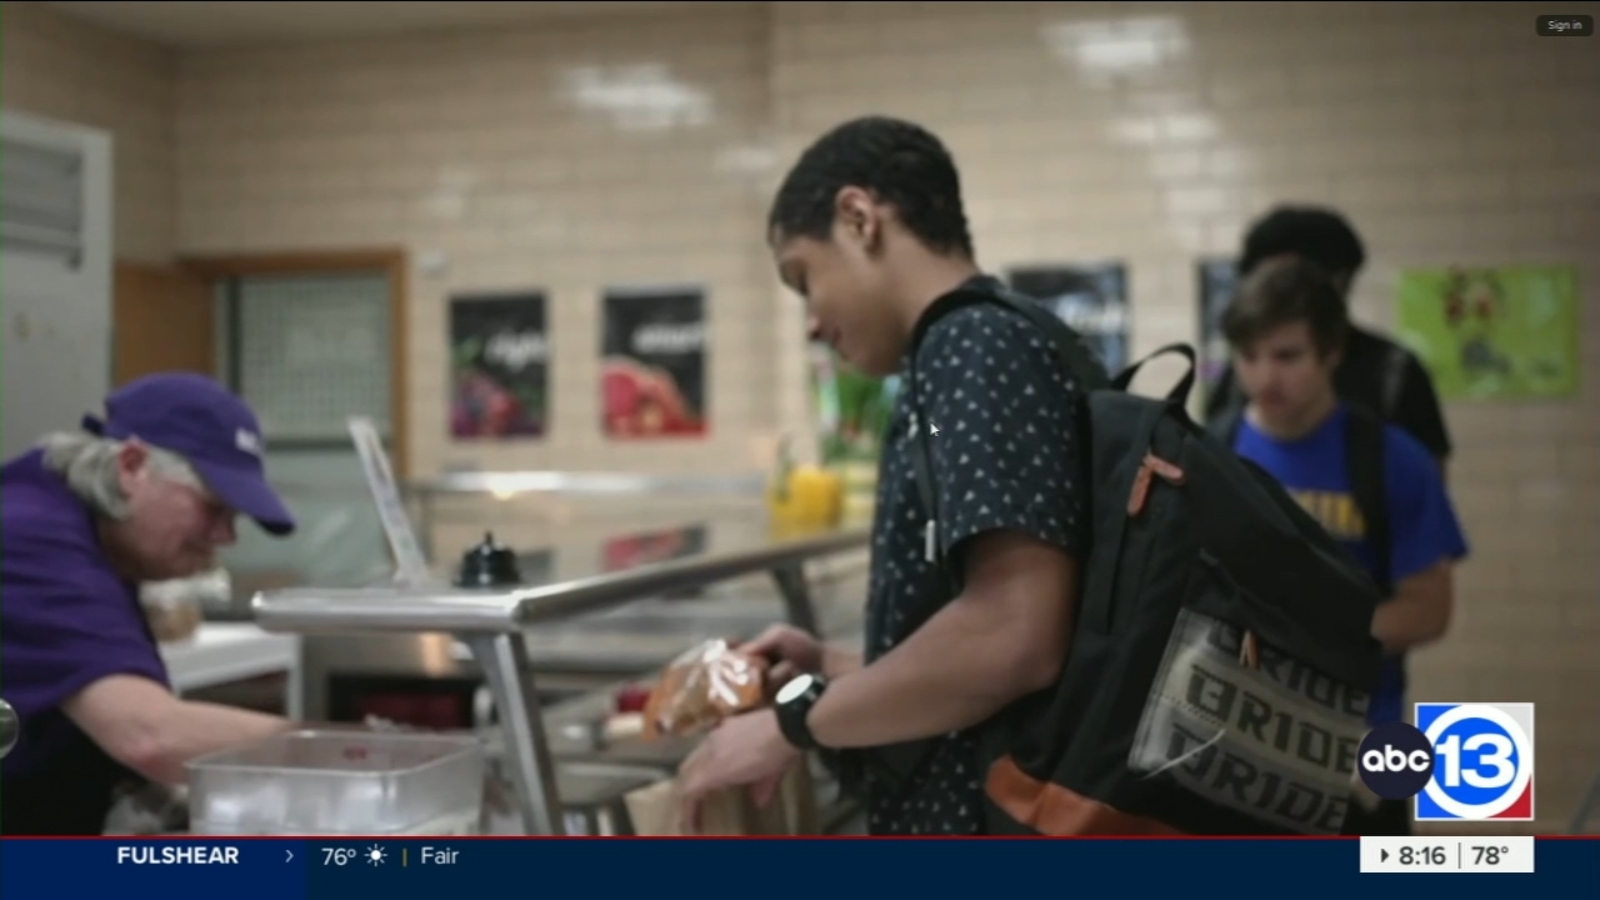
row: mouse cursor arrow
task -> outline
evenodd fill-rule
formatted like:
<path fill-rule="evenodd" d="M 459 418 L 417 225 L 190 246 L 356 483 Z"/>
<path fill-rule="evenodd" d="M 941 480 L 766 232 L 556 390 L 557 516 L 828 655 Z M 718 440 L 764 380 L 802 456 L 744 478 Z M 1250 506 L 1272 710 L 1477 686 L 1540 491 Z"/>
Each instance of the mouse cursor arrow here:
<path fill-rule="evenodd" d="M 939 430 L 936 425 L 930 424 L 930 431 L 931 435 L 937 436 L 939 434 Z"/>

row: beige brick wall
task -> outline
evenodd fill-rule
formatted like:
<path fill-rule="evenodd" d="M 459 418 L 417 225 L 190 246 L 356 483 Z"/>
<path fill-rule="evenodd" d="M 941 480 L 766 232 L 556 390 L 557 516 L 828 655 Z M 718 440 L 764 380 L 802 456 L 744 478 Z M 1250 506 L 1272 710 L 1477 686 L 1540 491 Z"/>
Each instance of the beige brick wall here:
<path fill-rule="evenodd" d="M 920 119 L 947 138 L 962 167 L 979 252 L 988 267 L 1110 256 L 1129 260 L 1136 352 L 1195 336 L 1196 256 L 1234 252 L 1248 219 L 1278 200 L 1320 201 L 1343 207 L 1368 241 L 1371 259 L 1357 286 L 1357 316 L 1385 326 L 1399 269 L 1432 264 L 1576 263 L 1587 310 L 1600 301 L 1600 59 L 1591 42 L 1536 38 L 1530 8 L 1517 4 L 1030 4 L 778 4 L 775 24 L 773 102 L 784 161 L 821 130 L 850 115 L 881 111 Z M 1571 402 L 1452 405 L 1447 415 L 1460 449 L 1450 477 L 1475 553 L 1458 577 L 1459 611 L 1451 637 L 1413 663 L 1413 699 L 1536 701 L 1539 829 L 1563 828 L 1600 763 L 1600 319 L 1588 315 L 1582 339 L 1586 364 L 1582 398 Z"/>
<path fill-rule="evenodd" d="M 179 244 L 185 252 L 240 252 L 404 243 L 416 254 L 443 253 L 451 266 L 444 276 L 417 275 L 411 312 L 412 452 L 418 472 L 461 461 L 501 468 L 653 469 L 696 471 L 755 467 L 750 441 L 773 432 L 775 296 L 759 242 L 764 183 L 741 172 L 768 119 L 766 15 L 758 13 L 553 27 L 449 40 L 392 40 L 188 56 L 182 64 L 178 121 L 181 171 Z M 598 430 L 599 293 L 607 284 L 702 283 L 708 292 L 711 437 L 705 441 L 632 444 L 606 441 Z M 447 298 L 451 292 L 540 287 L 550 295 L 553 342 L 551 431 L 543 443 L 448 446 L 446 411 Z"/>
<path fill-rule="evenodd" d="M 1234 250 L 1247 219 L 1275 200 L 1328 201 L 1347 210 L 1369 241 L 1372 259 L 1358 286 L 1357 315 L 1381 326 L 1401 268 L 1440 263 L 1575 262 L 1589 308 L 1600 296 L 1600 57 L 1591 41 L 1536 39 L 1525 4 L 1261 4 L 787 3 L 714 15 L 654 17 L 465 34 L 184 55 L 177 78 L 178 249 L 241 252 L 399 243 L 449 256 L 448 274 L 417 277 L 410 314 L 414 453 L 420 470 L 469 459 L 491 466 L 704 471 L 752 466 L 778 429 L 801 427 L 805 406 L 796 303 L 777 289 L 760 243 L 762 214 L 773 183 L 806 140 L 845 117 L 873 110 L 917 118 L 946 136 L 961 162 L 981 256 L 988 266 L 1117 256 L 1130 263 L 1136 348 L 1194 336 L 1195 258 Z M 1460 449 L 1450 477 L 1476 553 L 1459 575 L 1460 614 L 1450 640 L 1416 659 L 1416 698 L 1537 701 L 1540 830 L 1559 829 L 1600 762 L 1600 505 L 1600 317 L 1585 317 L 1583 397 L 1571 402 L 1453 405 L 1448 412 Z M 711 293 L 714 436 L 705 444 L 609 445 L 596 432 L 597 291 L 607 282 L 704 282 Z M 448 291 L 522 286 L 550 291 L 556 340 L 554 430 L 547 442 L 490 449 L 450 445 L 445 436 L 444 304 Z M 91 77 L 31 48 L 29 98 L 72 94 L 59 85 L 121 80 L 115 66 Z M 118 131 L 161 133 L 162 79 L 146 73 L 142 110 L 116 109 Z M 46 41 L 92 47 L 54 27 L 17 35 L 7 19 L 5 99 L 13 98 L 14 50 Z M 120 66 L 159 73 L 160 54 L 125 51 Z M 170 175 L 154 171 L 146 195 L 160 194 Z"/>
<path fill-rule="evenodd" d="M 171 258 L 176 230 L 175 107 L 176 55 L 170 51 L 77 22 L 31 3 L 0 2 L 0 106 L 101 129 L 112 135 L 114 156 L 114 230 L 116 258 L 160 262 Z"/>

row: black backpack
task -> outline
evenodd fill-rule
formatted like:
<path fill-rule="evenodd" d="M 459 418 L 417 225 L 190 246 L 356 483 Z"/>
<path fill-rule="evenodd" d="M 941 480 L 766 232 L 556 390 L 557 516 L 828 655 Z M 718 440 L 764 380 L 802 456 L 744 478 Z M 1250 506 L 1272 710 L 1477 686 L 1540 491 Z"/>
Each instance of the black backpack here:
<path fill-rule="evenodd" d="M 987 774 L 987 831 L 992 834 L 1338 834 L 1342 830 L 1370 693 L 1377 684 L 1382 652 L 1369 630 L 1381 593 L 1359 564 L 1268 475 L 1192 421 L 1183 407 L 1195 379 L 1193 348 L 1174 344 L 1151 356 L 1177 352 L 1190 361 L 1190 371 L 1164 399 L 1143 398 L 1126 390 L 1144 360 L 1109 380 L 1076 332 L 1035 301 L 1014 293 L 964 289 L 938 299 L 917 325 L 907 384 L 912 411 L 922 419 L 914 349 L 933 322 L 959 307 L 979 303 L 1004 305 L 1039 326 L 1087 394 L 1080 422 L 1088 453 L 1081 484 L 1092 485 L 1092 544 L 1081 575 L 1068 658 L 1056 685 L 1024 699 L 977 730 Z M 933 549 L 955 597 L 960 583 L 939 530 L 933 458 L 922 428 L 910 428 L 912 461 L 921 501 L 936 536 Z"/>
<path fill-rule="evenodd" d="M 1355 506 L 1365 526 L 1365 540 L 1375 548 L 1389 548 L 1391 544 L 1387 497 L 1385 454 L 1385 420 L 1366 407 L 1349 400 L 1341 400 L 1347 411 L 1345 439 L 1347 474 Z M 1226 447 L 1233 448 L 1244 414 L 1244 407 L 1236 404 L 1210 422 L 1206 428 Z M 1382 597 L 1391 596 L 1393 586 L 1388 569 L 1390 561 L 1385 551 L 1377 554 L 1379 570 L 1376 582 Z"/>

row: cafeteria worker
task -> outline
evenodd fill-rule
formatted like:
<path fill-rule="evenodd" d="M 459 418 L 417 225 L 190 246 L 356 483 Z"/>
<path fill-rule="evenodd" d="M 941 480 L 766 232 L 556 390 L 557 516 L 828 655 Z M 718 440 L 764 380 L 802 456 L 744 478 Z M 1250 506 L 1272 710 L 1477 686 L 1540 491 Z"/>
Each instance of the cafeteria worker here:
<path fill-rule="evenodd" d="M 235 542 L 235 517 L 242 513 L 276 536 L 292 533 L 294 520 L 266 481 L 258 419 L 243 401 L 209 378 L 192 373 L 163 373 L 133 381 L 107 398 L 105 420 L 85 416 L 82 432 L 53 434 L 0 468 L 0 691 L 21 719 L 21 740 L 0 765 L 0 834 L 100 835 L 119 783 L 139 779 L 174 784 L 184 781 L 186 761 L 213 750 L 255 741 L 289 727 L 281 718 L 212 704 L 184 701 L 175 695 L 140 603 L 139 584 L 193 576 L 214 566 L 217 549 Z"/>

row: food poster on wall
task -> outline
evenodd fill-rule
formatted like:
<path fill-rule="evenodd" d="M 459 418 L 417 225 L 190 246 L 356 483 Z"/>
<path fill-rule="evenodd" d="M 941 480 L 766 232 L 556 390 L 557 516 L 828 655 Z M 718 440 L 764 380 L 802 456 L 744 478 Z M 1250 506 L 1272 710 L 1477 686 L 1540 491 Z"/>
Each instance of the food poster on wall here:
<path fill-rule="evenodd" d="M 703 436 L 707 430 L 706 411 L 707 349 L 704 293 L 696 288 L 646 291 L 609 290 L 603 298 L 604 328 L 602 348 L 602 428 L 613 439 Z"/>
<path fill-rule="evenodd" d="M 1238 282 L 1237 263 L 1231 259 L 1202 260 L 1198 266 L 1199 300 L 1199 381 L 1207 399 L 1224 374 L 1231 355 L 1222 327 L 1222 318 L 1237 288 Z"/>
<path fill-rule="evenodd" d="M 1009 273 L 1008 280 L 1014 290 L 1039 300 L 1082 335 L 1090 349 L 1097 354 L 1109 373 L 1115 374 L 1127 366 L 1130 342 L 1126 267 L 1120 263 L 1104 263 L 1079 266 L 1046 266 L 1015 268 Z"/>
<path fill-rule="evenodd" d="M 1445 399 L 1520 399 L 1566 397 L 1576 393 L 1579 385 L 1579 301 L 1577 268 L 1568 266 L 1515 266 L 1496 268 L 1454 267 L 1403 272 L 1397 290 L 1397 330 L 1402 341 L 1417 353 L 1433 377 L 1437 390 Z"/>
<path fill-rule="evenodd" d="M 546 430 L 548 390 L 548 347 L 546 299 L 542 293 L 527 292 L 514 294 L 455 296 L 450 302 L 451 378 L 450 430 L 456 439 L 538 437 Z"/>

